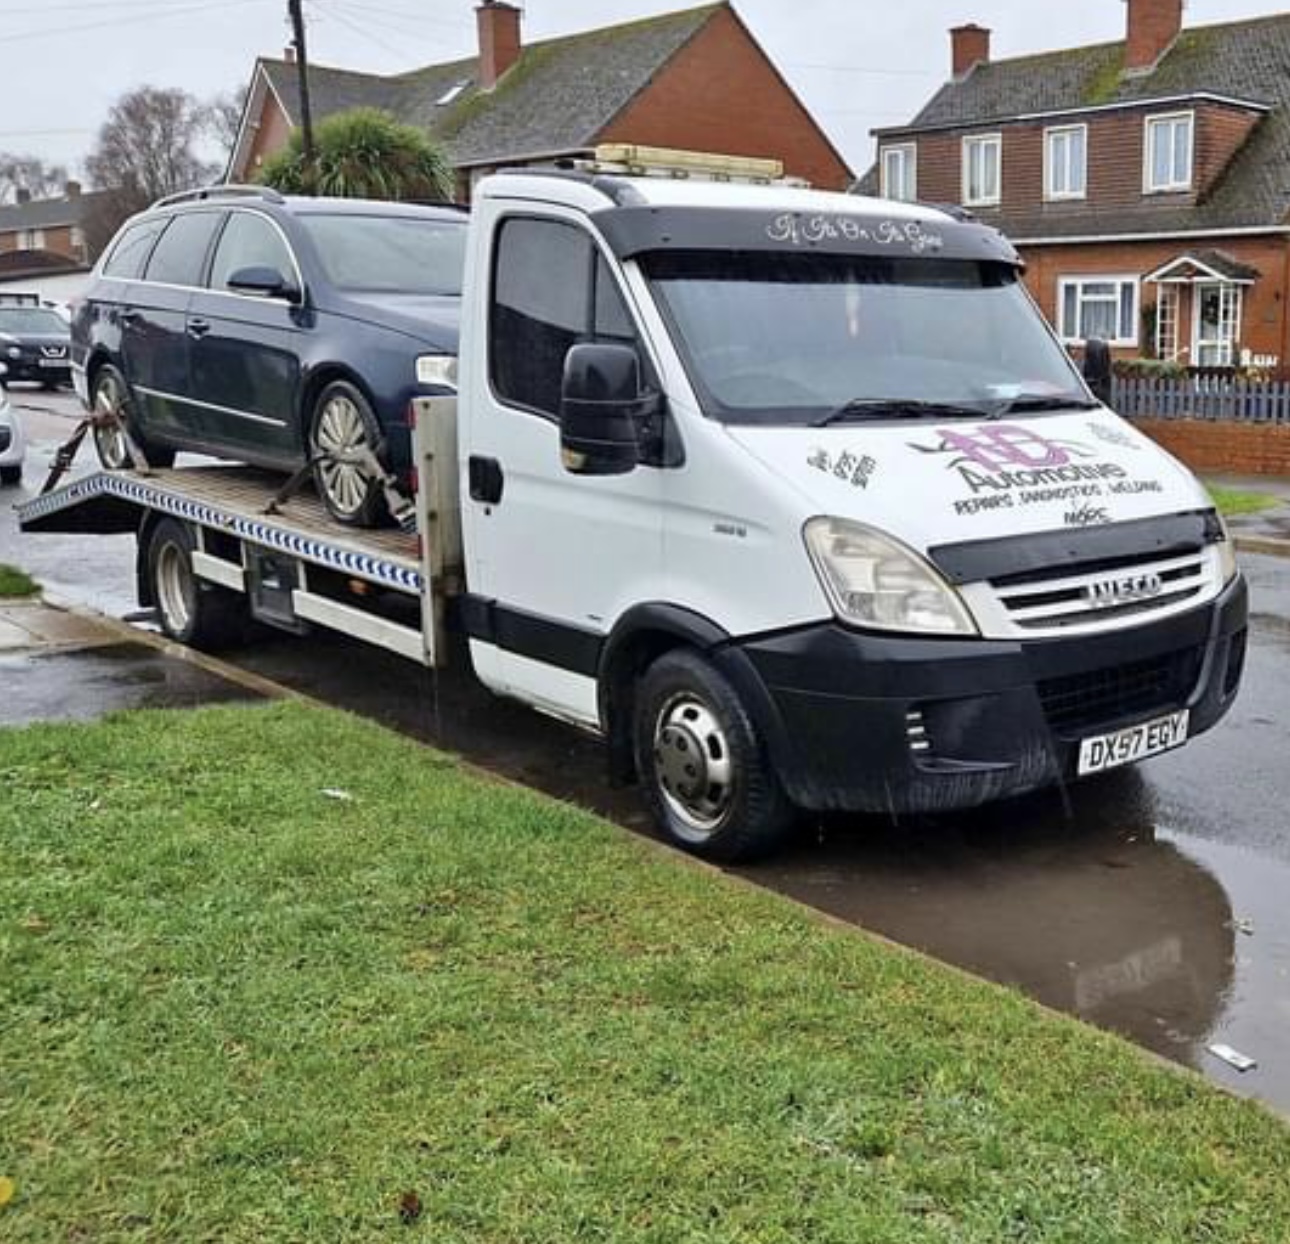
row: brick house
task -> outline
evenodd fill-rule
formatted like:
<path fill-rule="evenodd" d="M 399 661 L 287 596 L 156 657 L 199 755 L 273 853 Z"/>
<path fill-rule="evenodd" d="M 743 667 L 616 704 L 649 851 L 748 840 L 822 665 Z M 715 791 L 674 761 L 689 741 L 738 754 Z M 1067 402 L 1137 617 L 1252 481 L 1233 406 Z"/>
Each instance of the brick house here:
<path fill-rule="evenodd" d="M 428 131 L 446 147 L 458 171 L 460 196 L 467 199 L 472 181 L 491 171 L 586 154 L 599 143 L 629 143 L 782 159 L 788 172 L 824 188 L 843 189 L 852 181 L 846 163 L 729 3 L 720 3 L 526 45 L 522 38 L 520 9 L 501 0 L 484 0 L 477 9 L 479 55 L 387 77 L 310 65 L 310 93 L 314 120 L 357 106 L 375 106 Z M 255 65 L 238 138 L 228 169 L 229 180 L 252 180 L 265 156 L 281 148 L 300 115 L 296 67 L 291 61 L 260 58 Z"/>
<path fill-rule="evenodd" d="M 67 182 L 63 197 L 48 199 L 33 199 L 29 191 L 20 189 L 15 203 L 0 206 L 0 256 L 21 252 L 39 252 L 59 257 L 76 264 L 85 264 L 91 260 L 84 227 L 84 223 L 96 197 L 95 193 L 83 194 L 79 182 Z"/>
<path fill-rule="evenodd" d="M 998 61 L 990 57 L 990 31 L 971 24 L 951 31 L 952 77 L 907 126 L 877 130 L 878 159 L 862 188 L 896 197 L 957 204 L 1007 233 L 1026 256 L 1030 289 L 1065 341 L 1074 345 L 1093 335 L 1109 339 L 1119 357 L 1145 355 L 1202 367 L 1290 366 L 1290 14 L 1183 29 L 1183 0 L 1127 0 L 1127 32 L 1123 41 Z"/>

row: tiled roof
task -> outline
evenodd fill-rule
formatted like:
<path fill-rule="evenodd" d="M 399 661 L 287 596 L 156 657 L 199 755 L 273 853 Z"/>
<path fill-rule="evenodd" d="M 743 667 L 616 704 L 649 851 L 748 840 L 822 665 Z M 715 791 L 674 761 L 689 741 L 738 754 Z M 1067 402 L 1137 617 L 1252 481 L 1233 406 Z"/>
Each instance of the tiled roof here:
<path fill-rule="evenodd" d="M 404 121 L 430 130 L 442 140 L 457 164 L 467 165 L 584 149 L 723 5 L 711 5 L 526 45 L 520 59 L 489 93 L 476 90 L 477 58 L 430 66 L 390 78 L 310 66 L 311 101 L 316 119 L 358 106 L 382 107 Z M 259 61 L 294 123 L 300 117 L 295 66 L 283 61 Z M 439 104 L 452 88 L 466 87 L 447 104 Z"/>
<path fill-rule="evenodd" d="M 1290 17 L 1290 13 L 1186 30 L 1150 74 L 1123 76 L 1124 43 L 1115 42 L 981 64 L 962 79 L 946 83 L 902 132 L 986 124 L 1034 113 L 1053 112 L 1206 93 L 1263 104 L 1271 109 L 1205 199 L 1197 207 L 1152 203 L 1100 212 L 1090 205 L 1060 213 L 1050 206 L 1030 216 L 1008 214 L 992 220 L 1017 239 L 1280 226 L 1290 215 Z M 877 183 L 872 171 L 863 184 L 871 190 Z"/>
<path fill-rule="evenodd" d="M 35 200 L 24 204 L 9 204 L 0 206 L 0 232 L 62 227 L 80 224 L 87 210 L 98 196 L 97 192 L 88 192 L 71 198 L 63 197 L 52 199 Z"/>

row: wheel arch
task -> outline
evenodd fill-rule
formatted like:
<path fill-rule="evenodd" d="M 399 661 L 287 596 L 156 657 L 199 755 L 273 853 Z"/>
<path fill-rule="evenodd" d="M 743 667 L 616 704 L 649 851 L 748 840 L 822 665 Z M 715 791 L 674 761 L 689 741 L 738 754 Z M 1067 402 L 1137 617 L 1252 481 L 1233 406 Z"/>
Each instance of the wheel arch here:
<path fill-rule="evenodd" d="M 325 389 L 334 382 L 343 381 L 352 385 L 359 391 L 371 410 L 383 440 L 386 433 L 380 417 L 378 405 L 370 386 L 356 370 L 346 364 L 335 361 L 326 361 L 311 367 L 304 378 L 300 402 L 300 431 L 303 448 L 307 453 L 318 401 Z"/>
<path fill-rule="evenodd" d="M 602 651 L 597 677 L 598 706 L 602 728 L 608 747 L 611 782 L 624 785 L 637 779 L 632 736 L 635 713 L 635 688 L 647 667 L 666 653 L 683 647 L 701 653 L 731 682 L 765 742 L 773 763 L 781 769 L 791 762 L 791 746 L 780 715 L 760 675 L 729 634 L 715 622 L 698 613 L 670 603 L 643 603 L 627 611 L 615 625 Z"/>

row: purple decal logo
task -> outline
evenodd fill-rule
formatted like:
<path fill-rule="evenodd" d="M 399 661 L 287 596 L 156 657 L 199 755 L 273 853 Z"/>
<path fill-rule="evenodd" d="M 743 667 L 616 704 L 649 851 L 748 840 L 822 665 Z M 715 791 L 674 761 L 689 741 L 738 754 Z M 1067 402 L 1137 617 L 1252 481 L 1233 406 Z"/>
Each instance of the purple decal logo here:
<path fill-rule="evenodd" d="M 1058 468 L 1070 465 L 1073 456 L 1065 446 L 1045 439 L 1026 427 L 1005 424 L 967 432 L 944 429 L 938 431 L 943 441 L 937 450 L 923 452 L 954 453 L 958 455 L 952 466 L 970 462 L 982 470 L 996 472 L 1011 468 L 1022 469 Z"/>

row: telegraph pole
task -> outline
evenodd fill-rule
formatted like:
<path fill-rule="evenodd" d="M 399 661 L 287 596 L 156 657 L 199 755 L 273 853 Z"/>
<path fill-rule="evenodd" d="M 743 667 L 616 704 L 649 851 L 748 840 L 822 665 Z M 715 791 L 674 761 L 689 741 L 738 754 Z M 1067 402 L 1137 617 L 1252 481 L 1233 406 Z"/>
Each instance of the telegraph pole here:
<path fill-rule="evenodd" d="M 307 186 L 311 192 L 315 186 L 316 160 L 309 89 L 305 26 L 303 11 L 303 0 L 287 0 L 296 55 L 303 151 Z"/>

